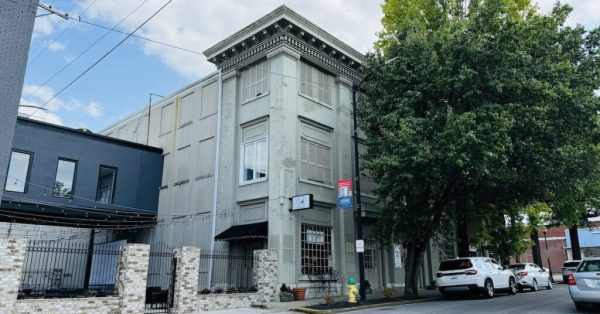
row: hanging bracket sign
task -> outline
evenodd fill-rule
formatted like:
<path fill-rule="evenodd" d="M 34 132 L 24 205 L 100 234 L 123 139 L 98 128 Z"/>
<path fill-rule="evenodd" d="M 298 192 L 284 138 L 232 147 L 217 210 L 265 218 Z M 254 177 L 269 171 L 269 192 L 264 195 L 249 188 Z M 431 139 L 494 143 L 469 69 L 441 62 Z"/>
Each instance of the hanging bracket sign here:
<path fill-rule="evenodd" d="M 298 195 L 291 198 L 290 197 L 291 205 L 290 212 L 302 210 L 309 209 L 313 208 L 313 195 L 311 194 L 305 194 L 303 195 Z"/>
<path fill-rule="evenodd" d="M 352 182 L 349 178 L 344 180 L 339 180 L 338 183 L 338 208 L 352 208 Z"/>

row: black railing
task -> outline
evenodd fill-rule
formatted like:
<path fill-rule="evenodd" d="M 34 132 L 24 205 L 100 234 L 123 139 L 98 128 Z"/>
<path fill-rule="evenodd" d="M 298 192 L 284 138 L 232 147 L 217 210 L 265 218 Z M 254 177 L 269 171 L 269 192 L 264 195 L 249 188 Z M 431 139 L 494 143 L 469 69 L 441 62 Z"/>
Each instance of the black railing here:
<path fill-rule="evenodd" d="M 122 254 L 121 243 L 117 242 L 100 244 L 89 247 L 89 243 L 46 240 L 31 241 L 28 243 L 19 286 L 19 298 L 45 298 L 87 296 L 108 296 L 117 294 L 117 281 L 119 260 Z"/>
<path fill-rule="evenodd" d="M 148 276 L 147 280 L 145 313 L 169 313 L 173 307 L 176 264 L 173 251 L 171 247 L 163 243 L 155 243 L 150 246 L 149 261 Z"/>
<path fill-rule="evenodd" d="M 253 273 L 254 259 L 252 255 L 238 254 L 233 254 L 223 251 L 217 251 L 211 252 L 208 250 L 202 250 L 200 255 L 199 276 L 199 282 L 198 291 L 203 294 L 212 293 L 235 293 L 256 292 L 253 280 Z"/>

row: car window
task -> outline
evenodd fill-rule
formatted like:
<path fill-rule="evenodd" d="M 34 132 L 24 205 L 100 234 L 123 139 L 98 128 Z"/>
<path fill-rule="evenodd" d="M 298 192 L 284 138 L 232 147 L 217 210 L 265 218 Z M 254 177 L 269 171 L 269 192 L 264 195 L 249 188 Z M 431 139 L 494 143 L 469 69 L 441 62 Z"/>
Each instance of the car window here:
<path fill-rule="evenodd" d="M 565 262 L 563 265 L 563 267 L 567 267 L 565 268 L 572 267 L 576 267 L 578 266 L 580 262 Z"/>
<path fill-rule="evenodd" d="M 516 270 L 524 270 L 526 267 L 526 265 L 522 264 L 514 264 L 509 266 L 509 269 Z"/>
<path fill-rule="evenodd" d="M 577 272 L 600 272 L 600 260 L 592 260 L 588 261 L 583 261 L 577 270 Z"/>
<path fill-rule="evenodd" d="M 455 259 L 457 260 L 452 260 L 442 261 L 439 268 L 440 271 L 457 270 L 467 269 L 472 267 L 473 266 L 470 260 L 468 259 Z"/>

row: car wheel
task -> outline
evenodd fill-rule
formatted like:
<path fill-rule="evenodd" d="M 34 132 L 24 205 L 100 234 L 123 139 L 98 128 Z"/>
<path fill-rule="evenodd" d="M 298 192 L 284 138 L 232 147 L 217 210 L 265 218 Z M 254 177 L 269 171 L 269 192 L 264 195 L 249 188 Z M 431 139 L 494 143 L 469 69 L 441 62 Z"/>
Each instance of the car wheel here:
<path fill-rule="evenodd" d="M 552 279 L 551 281 L 550 277 L 548 277 L 548 283 L 546 287 L 549 291 L 551 289 L 553 288 Z"/>
<path fill-rule="evenodd" d="M 494 287 L 493 283 L 490 279 L 486 279 L 484 285 L 484 296 L 487 298 L 493 298 L 494 296 Z"/>
<path fill-rule="evenodd" d="M 536 280 L 534 278 L 533 280 L 531 290 L 532 291 L 538 291 L 538 285 Z"/>
<path fill-rule="evenodd" d="M 575 302 L 575 306 L 578 311 L 582 311 L 586 310 L 585 304 L 581 302 Z"/>
<path fill-rule="evenodd" d="M 515 295 L 517 292 L 517 287 L 515 279 L 512 277 L 510 277 L 509 282 L 509 295 Z"/>

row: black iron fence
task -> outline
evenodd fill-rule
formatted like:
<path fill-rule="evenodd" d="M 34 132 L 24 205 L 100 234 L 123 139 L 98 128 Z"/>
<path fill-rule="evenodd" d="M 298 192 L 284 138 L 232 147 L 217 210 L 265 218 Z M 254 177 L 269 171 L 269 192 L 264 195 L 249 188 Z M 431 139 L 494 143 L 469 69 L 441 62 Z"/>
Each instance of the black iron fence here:
<path fill-rule="evenodd" d="M 145 313 L 169 313 L 173 307 L 174 295 L 174 287 L 176 275 L 176 260 L 174 256 L 173 249 L 168 245 L 161 243 L 156 243 L 151 245 L 150 249 L 149 258 L 148 277 L 147 281 Z"/>
<path fill-rule="evenodd" d="M 91 247 L 87 242 L 76 242 L 45 240 L 30 240 L 27 246 L 19 287 L 19 298 L 40 298 L 90 296 L 105 296 L 117 294 L 117 281 L 119 260 L 122 254 L 120 242 L 97 244 Z"/>
<path fill-rule="evenodd" d="M 256 288 L 253 281 L 253 274 L 254 258 L 252 255 L 238 254 L 233 254 L 223 251 L 219 251 L 201 250 L 200 256 L 199 275 L 199 282 L 198 291 L 203 294 L 214 293 L 236 293 L 255 292 Z"/>

